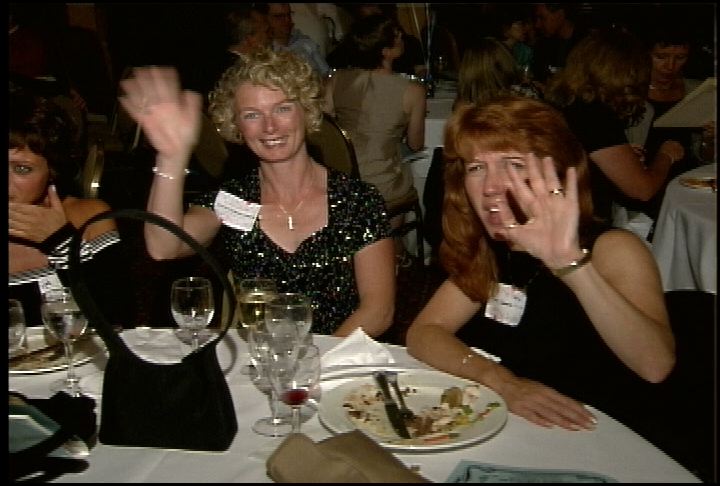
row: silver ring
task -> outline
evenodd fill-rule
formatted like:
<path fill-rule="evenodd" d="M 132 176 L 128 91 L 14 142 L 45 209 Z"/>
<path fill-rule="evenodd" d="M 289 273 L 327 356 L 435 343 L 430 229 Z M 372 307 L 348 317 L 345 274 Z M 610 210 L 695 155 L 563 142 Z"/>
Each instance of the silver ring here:
<path fill-rule="evenodd" d="M 564 192 L 562 188 L 556 188 L 549 191 L 550 196 L 551 195 L 564 195 Z"/>
<path fill-rule="evenodd" d="M 512 223 L 507 225 L 506 224 L 506 229 L 513 229 L 519 226 L 518 225 L 517 223 Z"/>

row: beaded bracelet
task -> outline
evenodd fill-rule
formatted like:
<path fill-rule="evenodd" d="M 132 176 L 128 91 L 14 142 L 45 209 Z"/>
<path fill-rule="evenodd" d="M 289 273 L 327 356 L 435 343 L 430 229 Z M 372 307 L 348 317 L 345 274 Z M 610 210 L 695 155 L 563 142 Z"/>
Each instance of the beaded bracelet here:
<path fill-rule="evenodd" d="M 552 272 L 555 276 L 560 277 L 568 274 L 582 267 L 588 263 L 591 259 L 591 252 L 587 249 L 583 248 L 581 251 L 583 252 L 583 256 L 580 259 L 571 261 L 569 264 L 561 268 L 552 270 Z"/>
<path fill-rule="evenodd" d="M 176 177 L 163 172 L 160 172 L 156 165 L 155 167 L 152 168 L 152 172 L 156 175 L 163 178 L 171 180 L 174 180 L 178 178 Z M 184 168 L 184 174 L 186 175 L 190 173 L 190 170 L 186 168 L 185 170 Z"/>

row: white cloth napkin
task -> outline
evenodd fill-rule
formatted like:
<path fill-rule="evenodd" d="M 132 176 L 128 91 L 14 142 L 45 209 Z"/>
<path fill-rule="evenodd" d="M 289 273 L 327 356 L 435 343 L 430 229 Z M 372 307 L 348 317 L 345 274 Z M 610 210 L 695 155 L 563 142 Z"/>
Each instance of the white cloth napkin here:
<path fill-rule="evenodd" d="M 146 361 L 161 364 L 169 364 L 181 362 L 182 358 L 191 352 L 190 337 L 185 335 L 179 328 L 161 328 L 137 327 L 133 329 L 124 330 L 120 335 L 131 350 Z M 81 377 L 80 385 L 85 393 L 97 398 L 101 396 L 104 376 L 103 371 Z M 212 335 L 211 330 L 202 330 L 201 335 L 200 345 L 205 344 Z"/>
<path fill-rule="evenodd" d="M 190 346 L 182 342 L 176 334 L 175 329 L 158 329 L 143 327 L 137 327 L 137 328 L 124 331 L 121 336 L 129 347 L 139 356 L 148 361 L 156 363 L 168 364 L 180 362 L 184 356 L 188 354 L 191 350 Z"/>
<path fill-rule="evenodd" d="M 391 354 L 384 345 L 374 340 L 366 334 L 362 328 L 358 328 L 337 345 L 326 352 L 321 358 L 321 365 L 323 369 L 333 366 L 346 365 L 391 364 L 396 362 Z"/>

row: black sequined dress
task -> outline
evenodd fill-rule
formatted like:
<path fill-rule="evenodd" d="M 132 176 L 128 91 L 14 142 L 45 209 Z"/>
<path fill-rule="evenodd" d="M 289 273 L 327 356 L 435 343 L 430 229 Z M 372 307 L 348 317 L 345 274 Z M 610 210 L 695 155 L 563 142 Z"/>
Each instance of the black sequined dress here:
<path fill-rule="evenodd" d="M 214 243 L 221 251 L 220 258 L 227 263 L 237 277 L 243 278 L 259 276 L 275 279 L 279 291 L 305 292 L 313 301 L 313 318 L 312 333 L 331 334 L 357 308 L 359 297 L 355 282 L 353 256 L 364 247 L 389 236 L 390 230 L 383 199 L 373 185 L 328 168 L 328 224 L 302 242 L 294 253 L 289 253 L 273 242 L 260 228 L 258 219 L 250 231 L 239 231 L 223 224 Z M 224 182 L 220 189 L 251 202 L 260 202 L 259 170 L 255 169 L 243 180 L 233 179 Z M 212 191 L 200 197 L 195 203 L 211 209 L 218 191 Z"/>

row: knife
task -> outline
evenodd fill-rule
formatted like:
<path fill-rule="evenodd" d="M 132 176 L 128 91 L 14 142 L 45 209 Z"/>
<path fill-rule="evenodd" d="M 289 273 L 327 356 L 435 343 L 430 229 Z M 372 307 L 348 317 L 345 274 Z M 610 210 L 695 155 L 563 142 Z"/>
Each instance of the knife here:
<path fill-rule="evenodd" d="M 392 426 L 396 433 L 401 437 L 407 439 L 411 438 L 410 434 L 397 404 L 391 394 L 388 385 L 387 378 L 383 371 L 374 371 L 373 376 L 380 389 L 383 399 L 386 412 Z"/>

